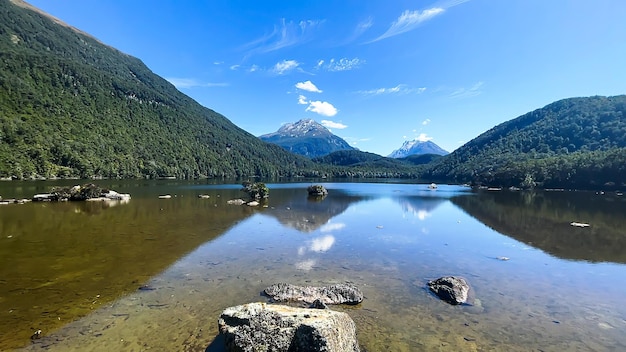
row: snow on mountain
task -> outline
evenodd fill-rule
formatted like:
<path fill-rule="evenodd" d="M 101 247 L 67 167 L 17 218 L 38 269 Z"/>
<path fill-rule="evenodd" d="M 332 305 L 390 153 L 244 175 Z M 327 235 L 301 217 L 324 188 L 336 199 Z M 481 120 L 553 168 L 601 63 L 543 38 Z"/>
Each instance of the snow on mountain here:
<path fill-rule="evenodd" d="M 311 119 L 303 119 L 297 122 L 284 124 L 278 131 L 260 136 L 259 138 L 270 143 L 276 144 L 291 152 L 312 158 L 326 155 L 332 152 L 340 150 L 355 150 L 345 140 L 335 135 L 324 126 Z"/>
<path fill-rule="evenodd" d="M 431 141 L 422 141 L 415 139 L 416 140 L 405 141 L 402 146 L 398 149 L 393 151 L 388 157 L 393 158 L 403 158 L 411 155 L 432 154 L 441 155 L 445 155 L 449 153 Z"/>

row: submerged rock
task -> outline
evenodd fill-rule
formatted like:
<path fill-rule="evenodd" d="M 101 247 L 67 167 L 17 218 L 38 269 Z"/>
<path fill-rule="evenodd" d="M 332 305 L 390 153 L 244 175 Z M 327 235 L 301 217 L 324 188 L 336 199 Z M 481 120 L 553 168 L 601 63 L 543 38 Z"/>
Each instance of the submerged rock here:
<path fill-rule="evenodd" d="M 452 276 L 448 276 L 446 277 L 442 277 L 428 282 L 429 288 L 441 299 L 453 305 L 458 305 L 467 302 L 470 286 L 464 278 Z"/>
<path fill-rule="evenodd" d="M 300 286 L 284 283 L 278 283 L 265 288 L 264 293 L 276 301 L 299 301 L 308 303 L 312 303 L 318 300 L 322 303 L 327 304 L 357 304 L 363 301 L 363 294 L 355 285 L 349 284 L 337 284 L 326 287 Z"/>
<path fill-rule="evenodd" d="M 329 309 L 327 305 L 325 303 L 318 299 L 317 299 L 307 308 L 314 309 Z"/>
<path fill-rule="evenodd" d="M 266 351 L 297 351 L 356 352 L 360 351 L 356 336 L 356 327 L 354 321 L 345 313 L 333 311 L 326 309 L 314 309 L 300 308 L 262 303 L 251 303 L 224 309 L 218 321 L 219 332 L 223 335 L 227 351 L 247 352 Z"/>

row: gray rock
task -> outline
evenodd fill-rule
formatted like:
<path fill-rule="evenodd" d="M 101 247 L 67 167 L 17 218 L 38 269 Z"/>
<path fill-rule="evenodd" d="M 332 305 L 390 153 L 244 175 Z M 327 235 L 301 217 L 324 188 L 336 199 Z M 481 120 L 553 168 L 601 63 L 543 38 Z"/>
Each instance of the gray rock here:
<path fill-rule="evenodd" d="M 317 300 L 326 304 L 357 304 L 363 301 L 363 293 L 355 286 L 351 284 L 338 284 L 325 287 L 303 286 L 299 286 L 283 283 L 279 283 L 270 286 L 264 290 L 264 293 L 270 297 L 275 301 L 298 301 L 311 303 Z"/>
<path fill-rule="evenodd" d="M 470 286 L 464 278 L 452 276 L 448 276 L 446 277 L 442 277 L 428 282 L 429 288 L 441 299 L 453 305 L 458 305 L 467 302 Z"/>
<path fill-rule="evenodd" d="M 329 309 L 327 305 L 325 303 L 318 299 L 317 299 L 307 308 L 314 309 Z"/>
<path fill-rule="evenodd" d="M 307 188 L 307 190 L 309 195 L 312 196 L 326 196 L 328 193 L 327 189 L 324 186 L 320 185 L 312 185 Z"/>
<path fill-rule="evenodd" d="M 226 351 L 247 352 L 267 351 L 312 352 L 316 351 L 335 352 L 356 352 L 360 351 L 356 336 L 356 327 L 354 321 L 345 313 L 324 309 L 314 309 L 300 308 L 262 303 L 251 303 L 225 309 L 218 320 L 219 333 L 224 337 Z"/>

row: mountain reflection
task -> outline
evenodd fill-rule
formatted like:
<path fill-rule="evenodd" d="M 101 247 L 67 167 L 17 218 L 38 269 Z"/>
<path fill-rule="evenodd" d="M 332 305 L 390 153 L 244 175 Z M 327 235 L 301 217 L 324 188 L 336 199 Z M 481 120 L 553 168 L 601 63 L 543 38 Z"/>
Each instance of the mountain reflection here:
<path fill-rule="evenodd" d="M 481 192 L 474 196 L 466 197 L 455 197 L 450 200 L 472 216 L 498 232 L 530 245 L 562 259 L 579 260 L 594 262 L 607 262 L 626 263 L 626 218 L 626 199 L 613 195 L 597 195 L 587 192 Z M 586 228 L 571 227 L 570 222 L 581 222 L 591 224 Z"/>
<path fill-rule="evenodd" d="M 395 199 L 405 213 L 413 214 L 415 216 L 420 220 L 424 220 L 440 205 L 449 200 L 445 198 L 431 197 L 417 196 L 419 197 L 400 197 Z"/>
<path fill-rule="evenodd" d="M 271 202 L 271 208 L 263 214 L 275 217 L 282 224 L 287 227 L 292 228 L 304 233 L 310 233 L 319 229 L 325 226 L 329 226 L 330 219 L 341 214 L 353 203 L 365 200 L 365 197 L 350 195 L 344 193 L 340 191 L 335 191 L 330 195 L 322 199 L 309 197 L 305 189 L 281 189 L 272 191 Z"/>

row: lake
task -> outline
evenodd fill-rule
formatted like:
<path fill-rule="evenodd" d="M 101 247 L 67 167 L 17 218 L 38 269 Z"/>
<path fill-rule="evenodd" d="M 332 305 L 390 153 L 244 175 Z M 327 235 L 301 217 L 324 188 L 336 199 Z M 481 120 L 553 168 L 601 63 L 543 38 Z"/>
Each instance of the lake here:
<path fill-rule="evenodd" d="M 626 225 L 626 198 L 613 193 L 476 191 L 464 187 L 442 185 L 431 191 L 425 184 L 320 182 L 330 191 L 324 199 L 309 198 L 306 189 L 312 182 L 268 183 L 271 195 L 263 207 L 228 205 L 227 200 L 244 197 L 240 184 L 172 181 L 107 181 L 96 183 L 133 196 L 129 203 L 79 202 L 10 204 L 0 206 L 0 350 L 101 351 L 217 351 L 217 320 L 224 307 L 267 300 L 260 292 L 271 284 L 281 282 L 319 286 L 352 281 L 365 293 L 364 302 L 356 306 L 334 306 L 330 308 L 348 313 L 356 323 L 359 342 L 365 351 L 601 351 L 626 350 Z M 428 280 L 449 275 L 464 276 L 473 288 L 474 305 L 451 306 L 435 297 L 426 287 Z M 30 197 L 55 185 L 72 185 L 79 181 L 0 182 L 0 194 L 6 198 Z M 570 222 L 589 223 L 589 227 L 571 227 Z M 31 335 L 40 328 L 43 337 L 31 340 Z M 157 198 L 170 193 L 171 199 Z"/>

